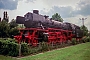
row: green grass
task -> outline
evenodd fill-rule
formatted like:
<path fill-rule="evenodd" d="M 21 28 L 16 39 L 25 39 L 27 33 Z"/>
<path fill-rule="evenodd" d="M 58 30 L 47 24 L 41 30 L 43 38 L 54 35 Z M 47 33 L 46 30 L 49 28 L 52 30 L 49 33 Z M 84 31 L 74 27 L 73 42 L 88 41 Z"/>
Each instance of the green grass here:
<path fill-rule="evenodd" d="M 6 56 L 4 56 L 0 55 L 0 60 L 90 60 L 90 42 L 87 42 L 89 43 L 75 45 L 73 46 L 68 47 L 64 48 L 62 48 L 48 52 L 42 53 L 44 54 L 39 54 L 32 56 L 28 56 L 21 58 L 18 59 Z"/>
<path fill-rule="evenodd" d="M 0 55 L 0 60 L 18 60 L 16 58 L 7 56 Z"/>
<path fill-rule="evenodd" d="M 33 56 L 29 56 L 21 58 L 20 60 L 90 60 L 90 41 L 89 43 L 81 44 L 80 44 L 73 46 L 68 47 L 56 50 L 50 51 L 51 52 L 46 52 L 42 54 L 38 54 Z"/>

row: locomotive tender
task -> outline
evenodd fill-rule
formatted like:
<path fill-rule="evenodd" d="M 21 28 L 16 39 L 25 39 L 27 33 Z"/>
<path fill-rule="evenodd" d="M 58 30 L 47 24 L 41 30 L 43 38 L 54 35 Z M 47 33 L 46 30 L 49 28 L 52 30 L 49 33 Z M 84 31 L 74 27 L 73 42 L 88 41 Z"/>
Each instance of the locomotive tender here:
<path fill-rule="evenodd" d="M 52 43 L 57 43 L 68 42 L 66 41 L 73 39 L 71 38 L 76 38 L 77 39 L 82 38 L 82 31 L 79 26 L 76 25 L 71 23 L 65 22 L 65 23 L 50 19 L 51 18 L 47 18 L 49 17 L 45 15 L 46 16 L 40 15 L 38 10 L 33 10 L 33 13 L 29 12 L 24 15 L 24 17 L 20 16 L 17 16 L 16 19 L 16 23 L 21 24 L 25 24 L 23 25 L 27 28 L 23 29 L 20 29 L 20 35 L 15 36 L 15 37 L 19 42 L 23 40 L 24 41 L 34 46 L 35 46 L 40 42 L 45 41 L 50 44 L 50 43 L 54 42 Z"/>

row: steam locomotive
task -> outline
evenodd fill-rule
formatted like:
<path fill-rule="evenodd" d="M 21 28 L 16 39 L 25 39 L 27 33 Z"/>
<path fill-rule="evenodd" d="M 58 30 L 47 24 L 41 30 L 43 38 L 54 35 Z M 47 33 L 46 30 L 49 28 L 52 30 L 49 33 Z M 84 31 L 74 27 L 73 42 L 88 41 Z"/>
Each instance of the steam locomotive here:
<path fill-rule="evenodd" d="M 80 28 L 80 27 L 74 24 L 66 22 L 65 23 L 57 21 L 58 20 L 53 20 L 47 16 L 45 15 L 46 16 L 40 15 L 38 10 L 33 10 L 33 13 L 29 12 L 24 15 L 24 17 L 20 16 L 17 16 L 16 19 L 16 23 L 21 24 L 25 24 L 23 25 L 27 28 L 22 29 L 18 29 L 20 30 L 20 34 L 16 36 L 14 36 L 16 40 L 17 39 L 19 43 L 23 40 L 24 41 L 34 46 L 37 46 L 38 43 L 44 41 L 45 41 L 50 44 L 51 42 L 52 44 L 52 42 L 56 44 L 57 43 L 61 43 L 69 41 L 67 40 L 72 40 L 72 38 L 74 38 L 78 39 L 82 38 L 83 34 L 83 32 Z"/>

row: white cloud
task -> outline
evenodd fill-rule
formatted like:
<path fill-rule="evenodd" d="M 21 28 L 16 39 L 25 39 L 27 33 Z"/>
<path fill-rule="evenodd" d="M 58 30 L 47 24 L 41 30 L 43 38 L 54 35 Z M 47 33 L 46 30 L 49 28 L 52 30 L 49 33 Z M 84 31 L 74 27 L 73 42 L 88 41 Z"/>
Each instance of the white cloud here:
<path fill-rule="evenodd" d="M 82 24 L 82 20 L 78 19 L 81 18 L 86 18 L 88 19 L 84 20 L 84 24 L 88 29 L 89 31 L 90 29 L 90 15 L 85 17 L 86 16 L 78 15 L 75 17 L 66 18 L 65 17 L 64 22 L 69 22 L 75 24 L 79 26 L 80 26 L 84 25 Z"/>
<path fill-rule="evenodd" d="M 85 19 L 85 24 L 88 28 L 90 31 L 90 26 L 89 28 L 90 24 L 90 20 L 89 22 L 90 18 L 90 11 L 89 13 L 90 9 L 90 0 L 19 0 L 16 6 L 17 6 L 17 9 L 12 10 L 0 9 L 0 17 L 3 18 L 3 12 L 6 11 L 8 12 L 9 18 L 10 20 L 14 18 L 15 20 L 16 16 L 20 15 L 23 16 L 25 15 L 23 14 L 26 14 L 28 12 L 32 12 L 33 9 L 37 9 L 40 10 L 40 14 L 43 14 L 51 16 L 53 14 L 57 12 L 61 15 L 61 18 L 62 16 L 64 20 L 68 22 L 73 23 L 80 26 L 82 25 L 82 21 L 79 20 L 79 18 L 83 18 L 83 17 L 88 19 L 86 21 Z M 14 1 L 16 0 L 12 0 Z"/>
<path fill-rule="evenodd" d="M 49 6 L 71 6 L 75 7 L 76 5 L 80 0 L 44 0 L 45 4 Z"/>

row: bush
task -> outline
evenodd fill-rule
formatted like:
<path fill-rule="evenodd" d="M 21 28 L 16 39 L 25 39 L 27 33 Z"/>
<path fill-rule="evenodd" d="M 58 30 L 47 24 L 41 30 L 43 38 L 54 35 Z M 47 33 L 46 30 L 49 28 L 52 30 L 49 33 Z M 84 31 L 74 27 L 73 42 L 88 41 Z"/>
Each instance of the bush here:
<path fill-rule="evenodd" d="M 19 48 L 18 50 L 18 44 L 13 42 L 12 42 L 8 44 L 9 48 L 9 52 L 8 55 L 13 56 L 18 56 L 19 51 L 18 53 Z"/>
<path fill-rule="evenodd" d="M 23 56 L 31 54 L 35 54 L 41 52 L 47 51 L 48 49 L 48 44 L 45 42 L 43 42 L 39 44 L 39 47 L 29 47 L 27 43 L 21 43 L 21 52 Z"/>
<path fill-rule="evenodd" d="M 29 54 L 29 48 L 27 43 L 21 43 L 21 52 L 23 56 L 24 54 L 24 56 Z"/>
<path fill-rule="evenodd" d="M 86 37 L 87 42 L 90 42 L 90 37 L 88 37 L 90 36 Z"/>
<path fill-rule="evenodd" d="M 76 43 L 76 39 L 74 38 L 73 37 L 71 43 L 72 41 L 72 45 L 75 45 Z"/>
<path fill-rule="evenodd" d="M 0 54 L 5 55 L 14 56 L 18 56 L 18 44 L 14 42 L 12 42 L 8 40 L 0 40 Z"/>
<path fill-rule="evenodd" d="M 29 54 L 34 54 L 42 52 L 40 51 L 42 50 L 38 47 L 32 47 L 34 48 L 29 48 Z"/>
<path fill-rule="evenodd" d="M 90 42 L 90 37 L 88 36 L 89 37 L 86 36 L 82 38 L 82 42 L 85 43 L 86 42 Z"/>
<path fill-rule="evenodd" d="M 44 51 L 48 51 L 49 50 L 48 45 L 46 42 L 42 42 L 41 47 L 42 47 L 41 51 L 43 52 Z"/>

